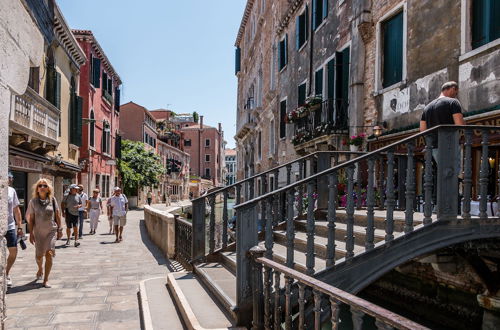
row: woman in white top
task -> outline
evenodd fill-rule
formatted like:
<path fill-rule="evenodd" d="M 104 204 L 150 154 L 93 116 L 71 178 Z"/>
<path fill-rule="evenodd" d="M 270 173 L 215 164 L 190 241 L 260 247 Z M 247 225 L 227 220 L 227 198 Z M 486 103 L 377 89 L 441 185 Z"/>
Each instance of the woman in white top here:
<path fill-rule="evenodd" d="M 103 213 L 102 200 L 100 196 L 99 195 L 99 189 L 94 189 L 93 194 L 91 198 L 87 200 L 87 209 L 89 214 L 90 220 L 90 235 L 96 234 L 96 230 L 98 225 L 99 220 L 99 216 Z"/>

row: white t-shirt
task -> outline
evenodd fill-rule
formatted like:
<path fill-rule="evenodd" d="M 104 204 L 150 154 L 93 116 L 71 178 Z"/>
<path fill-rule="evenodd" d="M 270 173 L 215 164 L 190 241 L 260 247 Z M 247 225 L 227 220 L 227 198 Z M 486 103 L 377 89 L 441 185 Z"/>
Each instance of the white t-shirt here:
<path fill-rule="evenodd" d="M 81 211 L 85 211 L 86 210 L 86 206 L 88 198 L 88 195 L 84 192 L 83 191 L 80 195 L 80 196 L 82 203 L 82 207 L 77 210 Z"/>
<path fill-rule="evenodd" d="M 15 189 L 11 187 L 8 187 L 8 230 L 16 229 L 16 223 L 13 212 L 14 208 L 20 205 Z"/>
<path fill-rule="evenodd" d="M 128 200 L 124 194 L 122 194 L 119 196 L 114 195 L 108 199 L 107 204 L 113 207 L 112 214 L 112 216 L 125 216 L 127 212 L 126 209 L 125 204 L 128 203 Z"/>

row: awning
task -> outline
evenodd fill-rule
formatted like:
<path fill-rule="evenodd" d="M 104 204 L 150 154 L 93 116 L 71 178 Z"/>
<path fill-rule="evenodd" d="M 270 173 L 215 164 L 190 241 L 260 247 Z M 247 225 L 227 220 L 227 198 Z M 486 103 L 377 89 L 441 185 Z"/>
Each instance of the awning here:
<path fill-rule="evenodd" d="M 16 156 L 19 156 L 33 160 L 46 163 L 51 161 L 51 159 L 43 155 L 37 154 L 17 147 L 11 146 L 9 146 L 9 154 Z"/>
<path fill-rule="evenodd" d="M 81 172 L 82 168 L 77 165 L 73 164 L 74 163 L 67 162 L 63 160 L 58 166 L 63 168 L 69 170 L 77 172 Z"/>

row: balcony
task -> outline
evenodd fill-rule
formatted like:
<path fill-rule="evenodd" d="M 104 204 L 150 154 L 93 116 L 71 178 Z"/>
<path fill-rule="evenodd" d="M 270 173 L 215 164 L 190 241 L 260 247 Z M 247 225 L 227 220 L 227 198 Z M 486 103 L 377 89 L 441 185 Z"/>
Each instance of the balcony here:
<path fill-rule="evenodd" d="M 348 133 L 348 102 L 341 99 L 330 99 L 310 107 L 299 110 L 302 107 L 287 114 L 288 123 L 294 124 L 294 135 L 291 142 L 298 149 L 302 149 L 305 145 L 314 144 L 317 142 L 321 142 L 334 134 L 339 135 Z"/>
<path fill-rule="evenodd" d="M 48 101 L 42 97 L 32 89 L 28 87 L 24 95 L 13 95 L 10 114 L 11 143 L 17 146 L 22 146 L 32 151 L 44 153 L 56 149 L 59 143 L 58 135 L 59 131 L 60 110 L 58 109 Z"/>
<path fill-rule="evenodd" d="M 241 139 L 248 133 L 254 129 L 256 125 L 254 117 L 250 112 L 245 111 L 241 116 L 239 119 L 238 124 L 237 132 L 236 134 L 236 138 Z"/>

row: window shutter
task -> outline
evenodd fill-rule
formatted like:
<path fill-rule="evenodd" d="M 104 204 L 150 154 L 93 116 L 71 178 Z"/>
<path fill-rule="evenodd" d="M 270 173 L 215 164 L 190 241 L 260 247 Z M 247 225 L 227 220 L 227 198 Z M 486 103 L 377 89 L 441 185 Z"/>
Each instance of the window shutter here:
<path fill-rule="evenodd" d="M 95 88 L 100 88 L 100 80 L 101 60 L 98 58 L 93 58 L 93 84 Z"/>
<path fill-rule="evenodd" d="M 53 67 L 49 66 L 47 68 L 47 77 L 45 87 L 45 96 L 48 101 L 52 104 L 55 105 L 55 81 L 54 83 L 55 77 L 55 70 Z"/>
<path fill-rule="evenodd" d="M 315 73 L 315 95 L 322 95 L 323 93 L 323 69 L 319 70 Z"/>
<path fill-rule="evenodd" d="M 490 0 L 491 7 L 490 10 L 490 36 L 489 41 L 492 41 L 496 39 L 500 38 L 500 1 L 498 0 Z"/>
<path fill-rule="evenodd" d="M 317 26 L 317 4 L 317 0 L 312 0 L 312 30 L 315 30 Z"/>
<path fill-rule="evenodd" d="M 102 86 L 103 92 L 108 92 L 107 86 L 108 88 L 107 81 L 107 73 L 103 71 L 102 74 L 102 83 L 103 81 Z"/>
<path fill-rule="evenodd" d="M 94 58 L 91 54 L 89 62 L 89 81 L 93 86 L 93 66 Z"/>
<path fill-rule="evenodd" d="M 238 46 L 235 50 L 235 74 L 236 74 L 241 71 L 241 50 Z"/>
<path fill-rule="evenodd" d="M 113 89 L 112 84 L 112 79 L 113 78 L 109 77 L 107 83 L 108 85 L 107 90 L 110 96 L 112 96 Z"/>
<path fill-rule="evenodd" d="M 333 59 L 327 63 L 327 87 L 328 109 L 328 120 L 329 122 L 333 122 L 334 116 L 334 112 L 335 84 L 335 59 Z"/>
<path fill-rule="evenodd" d="M 296 19 L 296 36 L 295 34 L 296 42 L 296 49 L 299 50 L 301 45 L 301 15 L 298 15 Z"/>
<path fill-rule="evenodd" d="M 288 62 L 288 36 L 286 33 L 284 41 L 284 60 L 285 66 Z"/>
<path fill-rule="evenodd" d="M 59 109 L 61 109 L 61 74 L 58 72 L 54 70 L 54 78 L 55 76 L 54 83 L 55 83 L 54 88 L 54 101 L 55 101 L 54 105 Z"/>
<path fill-rule="evenodd" d="M 115 89 L 115 102 L 114 107 L 116 111 L 120 111 L 120 90 L 117 86 Z"/>
<path fill-rule="evenodd" d="M 76 96 L 75 127 L 74 126 L 75 136 L 75 142 L 74 144 L 80 147 L 82 146 L 82 125 L 83 105 L 83 98 L 79 96 Z"/>
<path fill-rule="evenodd" d="M 350 48 L 348 47 L 342 51 L 342 61 L 343 59 L 342 72 L 343 79 L 342 83 L 344 87 L 343 89 L 343 93 L 342 97 L 344 101 L 347 105 L 348 101 L 349 91 L 349 72 L 350 64 L 349 66 L 350 58 Z"/>
<path fill-rule="evenodd" d="M 325 19 L 328 15 L 328 0 L 322 0 L 323 2 L 322 7 L 323 11 L 322 14 L 322 18 Z"/>
<path fill-rule="evenodd" d="M 286 112 L 286 100 L 285 100 L 281 102 L 280 103 L 280 133 L 279 131 L 280 138 L 284 138 L 286 135 L 286 124 L 285 120 Z"/>
<path fill-rule="evenodd" d="M 388 87 L 402 80 L 403 42 L 403 12 L 400 12 L 388 21 L 384 23 L 384 47 L 383 70 L 383 87 Z"/>
<path fill-rule="evenodd" d="M 278 42 L 278 48 L 277 46 L 278 52 L 278 61 L 279 69 L 280 71 L 283 67 L 282 62 L 282 51 L 281 42 Z"/>
<path fill-rule="evenodd" d="M 305 36 L 304 40 L 308 40 L 309 32 L 309 9 L 307 5 L 306 4 L 305 11 L 305 23 L 304 21 L 305 27 Z"/>
<path fill-rule="evenodd" d="M 120 135 L 116 135 L 115 142 L 115 158 L 120 159 L 121 159 L 121 137 Z"/>

